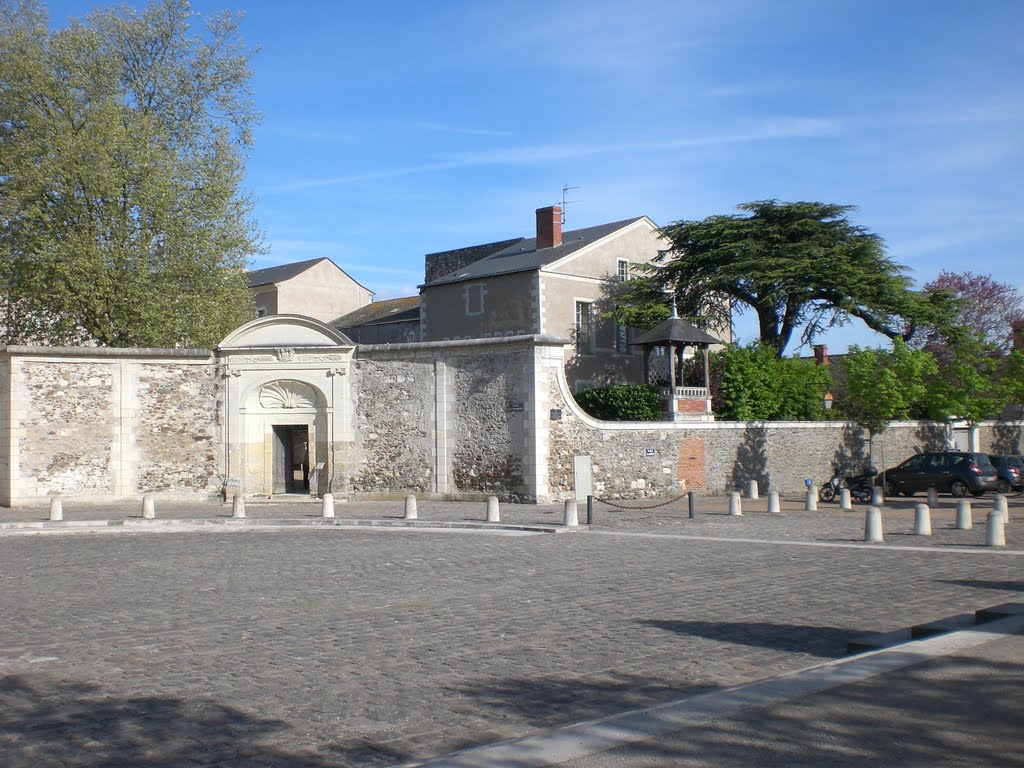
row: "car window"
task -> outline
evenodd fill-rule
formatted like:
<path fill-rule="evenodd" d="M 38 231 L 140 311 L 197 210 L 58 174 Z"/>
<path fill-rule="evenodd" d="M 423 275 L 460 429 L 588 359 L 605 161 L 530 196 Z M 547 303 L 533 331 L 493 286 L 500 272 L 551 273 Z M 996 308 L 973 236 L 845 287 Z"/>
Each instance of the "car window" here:
<path fill-rule="evenodd" d="M 923 469 L 925 466 L 926 457 L 921 453 L 910 458 L 901 464 L 898 468 L 906 470 L 914 470 Z"/>
<path fill-rule="evenodd" d="M 940 470 L 944 467 L 946 457 L 942 454 L 930 454 L 927 459 L 927 468 L 930 470 Z"/>
<path fill-rule="evenodd" d="M 974 459 L 975 457 L 976 464 L 980 469 L 984 469 L 993 470 L 994 468 L 987 454 L 975 454 Z"/>
<path fill-rule="evenodd" d="M 1006 457 L 1006 462 L 1008 466 L 1015 467 L 1020 470 L 1020 469 L 1024 469 L 1024 462 L 1018 457 Z"/>
<path fill-rule="evenodd" d="M 950 469 L 960 467 L 965 463 L 966 459 L 965 455 L 959 454 L 953 454 L 948 457 L 949 459 L 948 465 Z"/>

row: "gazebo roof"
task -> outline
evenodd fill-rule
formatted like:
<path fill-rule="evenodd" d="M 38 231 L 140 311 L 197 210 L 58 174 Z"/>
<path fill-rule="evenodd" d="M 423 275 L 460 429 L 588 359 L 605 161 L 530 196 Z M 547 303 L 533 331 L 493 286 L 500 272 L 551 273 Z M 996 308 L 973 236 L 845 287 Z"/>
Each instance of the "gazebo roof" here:
<path fill-rule="evenodd" d="M 634 345 L 640 346 L 657 344 L 667 342 L 675 342 L 690 345 L 701 345 L 722 344 L 721 340 L 678 317 L 669 317 L 654 328 L 646 332 L 634 341 Z"/>

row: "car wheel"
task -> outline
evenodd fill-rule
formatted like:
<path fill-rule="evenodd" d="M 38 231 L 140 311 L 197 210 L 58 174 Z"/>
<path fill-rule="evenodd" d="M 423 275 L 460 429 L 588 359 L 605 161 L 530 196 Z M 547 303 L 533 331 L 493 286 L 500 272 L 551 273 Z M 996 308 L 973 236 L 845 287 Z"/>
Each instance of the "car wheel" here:
<path fill-rule="evenodd" d="M 962 480 L 954 480 L 951 485 L 950 489 L 953 496 L 958 498 L 962 498 L 967 496 L 970 490 L 966 482 Z"/>
<path fill-rule="evenodd" d="M 1002 494 L 1009 493 L 1010 489 L 1010 484 L 1005 478 L 1000 478 L 997 482 L 997 491 Z"/>

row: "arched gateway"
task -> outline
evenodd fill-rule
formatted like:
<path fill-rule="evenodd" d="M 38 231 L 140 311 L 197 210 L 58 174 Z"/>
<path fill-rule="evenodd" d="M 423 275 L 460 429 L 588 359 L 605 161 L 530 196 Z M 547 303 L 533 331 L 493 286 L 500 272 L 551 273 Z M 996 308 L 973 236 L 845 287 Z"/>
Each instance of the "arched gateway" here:
<path fill-rule="evenodd" d="M 343 490 L 333 479 L 338 466 L 343 463 L 355 440 L 352 385 L 350 373 L 354 344 L 342 334 L 308 316 L 277 315 L 258 318 L 233 331 L 216 349 L 224 385 L 221 409 L 224 440 L 226 492 L 259 495 L 291 493 L 314 494 Z"/>

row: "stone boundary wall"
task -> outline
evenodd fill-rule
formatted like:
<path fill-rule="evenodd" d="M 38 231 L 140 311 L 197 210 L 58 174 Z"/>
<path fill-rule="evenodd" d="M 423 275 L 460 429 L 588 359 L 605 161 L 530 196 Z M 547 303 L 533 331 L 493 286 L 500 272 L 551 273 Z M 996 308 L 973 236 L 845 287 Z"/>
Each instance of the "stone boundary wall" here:
<path fill-rule="evenodd" d="M 362 345 L 357 347 L 354 365 L 357 425 L 356 446 L 349 474 L 352 493 L 413 492 L 451 496 L 494 494 L 509 500 L 533 500 L 538 467 L 533 446 L 537 406 L 534 393 L 536 347 L 554 346 L 560 355 L 565 339 L 528 336 L 495 339 L 387 345 Z"/>
<path fill-rule="evenodd" d="M 221 486 L 221 435 L 217 420 L 219 387 L 212 353 L 201 350 L 7 347 L 1 352 L 5 409 L 2 415 L 0 446 L 0 505 L 44 501 L 53 496 L 100 501 L 152 493 L 174 498 L 212 498 Z"/>
<path fill-rule="evenodd" d="M 547 381 L 552 407 L 562 410 L 561 420 L 551 422 L 548 444 L 550 499 L 571 498 L 573 491 L 573 455 L 591 455 L 595 495 L 609 500 L 675 495 L 691 489 L 719 495 L 733 490 L 746 492 L 750 480 L 757 480 L 762 494 L 772 489 L 788 495 L 804 493 L 806 477 L 817 486 L 827 481 L 835 464 L 855 473 L 868 464 L 868 433 L 855 425 L 843 422 L 715 422 L 711 423 L 627 422 L 601 422 L 590 417 L 575 403 L 562 372 L 552 368 Z M 928 422 L 893 422 L 874 442 L 873 464 L 880 470 L 894 466 L 916 452 L 948 448 L 953 437 L 948 425 Z M 988 422 L 978 427 L 979 450 L 994 453 L 1020 453 L 1024 442 L 1024 422 Z"/>

